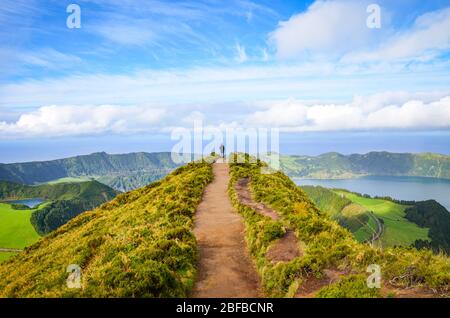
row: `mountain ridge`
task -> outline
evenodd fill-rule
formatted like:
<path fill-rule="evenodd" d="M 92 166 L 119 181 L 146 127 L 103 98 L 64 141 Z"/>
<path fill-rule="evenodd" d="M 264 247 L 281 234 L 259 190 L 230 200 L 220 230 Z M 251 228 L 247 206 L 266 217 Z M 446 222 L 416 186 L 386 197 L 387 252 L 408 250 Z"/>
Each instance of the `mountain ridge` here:
<path fill-rule="evenodd" d="M 180 165 L 173 162 L 171 156 L 171 152 L 158 152 L 152 153 L 140 152 L 136 152 L 125 154 L 108 154 L 105 152 L 96 152 L 88 155 L 83 155 L 47 161 L 39 161 L 16 163 L 0 164 L 0 180 L 10 181 L 30 185 L 48 182 L 69 177 L 89 177 L 97 180 L 120 191 L 126 191 L 141 187 L 151 182 L 161 178 Z"/>
<path fill-rule="evenodd" d="M 362 154 L 354 154 L 346 155 L 335 152 L 325 153 L 317 156 L 285 155 L 280 155 L 281 169 L 292 178 L 337 179 L 352 178 L 366 176 L 407 176 L 428 177 L 450 179 L 450 156 L 441 154 L 429 153 L 393 153 L 385 151 L 376 152 L 375 151 Z"/>

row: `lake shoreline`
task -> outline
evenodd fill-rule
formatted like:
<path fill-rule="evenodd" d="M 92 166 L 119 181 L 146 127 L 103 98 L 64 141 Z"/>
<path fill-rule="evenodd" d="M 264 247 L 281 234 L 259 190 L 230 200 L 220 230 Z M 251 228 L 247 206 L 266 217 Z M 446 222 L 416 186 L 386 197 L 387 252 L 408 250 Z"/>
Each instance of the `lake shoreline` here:
<path fill-rule="evenodd" d="M 293 178 L 293 181 L 300 186 L 321 186 L 326 188 L 343 189 L 353 192 L 370 195 L 372 197 L 390 197 L 396 200 L 411 201 L 419 201 L 434 200 L 438 202 L 450 211 L 450 199 L 448 194 L 450 193 L 450 179 L 434 178 L 429 177 L 385 176 L 369 176 L 349 179 L 307 179 Z"/>

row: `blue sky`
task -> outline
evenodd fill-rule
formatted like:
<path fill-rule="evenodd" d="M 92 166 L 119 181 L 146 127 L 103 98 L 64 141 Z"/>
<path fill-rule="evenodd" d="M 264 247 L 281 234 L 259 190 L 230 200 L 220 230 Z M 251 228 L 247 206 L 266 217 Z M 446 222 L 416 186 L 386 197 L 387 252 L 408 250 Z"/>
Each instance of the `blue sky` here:
<path fill-rule="evenodd" d="M 281 150 L 290 153 L 317 153 L 329 151 L 364 152 L 368 150 L 429 151 L 449 153 L 450 102 L 450 4 L 446 1 L 418 1 L 414 0 L 380 1 L 337 0 L 333 1 L 174 1 L 102 0 L 59 1 L 5 0 L 0 9 L 0 162 L 35 160 L 106 150 L 112 152 L 171 150 L 170 131 L 176 127 L 191 127 L 194 120 L 202 120 L 206 127 L 278 127 L 282 130 Z M 81 7 L 81 29 L 70 29 L 66 27 L 67 7 L 72 2 Z M 380 7 L 381 28 L 367 28 L 368 5 L 374 3 Z"/>

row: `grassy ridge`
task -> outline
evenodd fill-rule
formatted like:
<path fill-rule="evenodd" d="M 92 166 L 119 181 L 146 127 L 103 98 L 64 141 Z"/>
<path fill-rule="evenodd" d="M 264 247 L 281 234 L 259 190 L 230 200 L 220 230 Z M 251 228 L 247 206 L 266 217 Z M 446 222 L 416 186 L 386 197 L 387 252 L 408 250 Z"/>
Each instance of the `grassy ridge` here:
<path fill-rule="evenodd" d="M 0 252 L 0 263 L 6 260 L 16 254 L 18 253 L 8 252 Z"/>
<path fill-rule="evenodd" d="M 301 188 L 320 210 L 328 214 L 331 218 L 350 231 L 359 242 L 364 242 L 372 238 L 373 235 L 377 228 L 375 222 L 365 207 L 353 202 L 342 194 L 339 194 L 329 189 L 318 186 L 301 186 Z"/>
<path fill-rule="evenodd" d="M 0 296 L 5 297 L 185 297 L 192 286 L 196 271 L 197 251 L 195 238 L 192 232 L 192 219 L 205 187 L 213 178 L 211 165 L 206 163 L 193 163 L 179 168 L 162 180 L 140 189 L 120 195 L 115 199 L 90 212 L 83 213 L 13 258 L 0 265 Z M 78 264 L 82 270 L 82 289 L 67 289 L 66 284 L 66 269 L 69 264 Z"/>
<path fill-rule="evenodd" d="M 337 195 L 334 192 L 322 187 L 318 186 L 301 186 L 302 190 L 311 198 L 317 207 L 322 211 L 326 212 L 332 217 L 341 213 L 344 209 L 346 207 L 352 203 L 350 200 L 343 196 Z"/>
<path fill-rule="evenodd" d="M 366 270 L 368 265 L 377 264 L 381 267 L 384 282 L 390 282 L 399 287 L 424 286 L 445 293 L 450 292 L 450 259 L 442 255 L 435 255 L 430 251 L 424 250 L 418 251 L 412 248 L 387 248 L 382 250 L 358 243 L 347 230 L 341 227 L 326 214 L 317 209 L 302 190 L 283 173 L 261 174 L 260 168 L 262 164 L 231 164 L 231 178 L 229 191 L 233 204 L 244 217 L 246 225 L 246 240 L 261 276 L 264 289 L 268 295 L 280 297 L 294 295 L 297 289 L 308 277 L 324 275 L 323 269 L 338 268 L 348 270 L 355 275 L 348 279 L 319 294 L 328 297 L 346 294 L 352 297 L 379 297 L 378 291 L 368 289 L 365 284 Z M 242 177 L 251 177 L 250 187 L 256 200 L 264 203 L 280 213 L 288 226 L 295 230 L 296 235 L 305 245 L 304 255 L 286 263 L 271 264 L 264 256 L 270 243 L 283 234 L 282 224 L 257 214 L 254 210 L 239 203 L 234 188 L 235 182 Z"/>

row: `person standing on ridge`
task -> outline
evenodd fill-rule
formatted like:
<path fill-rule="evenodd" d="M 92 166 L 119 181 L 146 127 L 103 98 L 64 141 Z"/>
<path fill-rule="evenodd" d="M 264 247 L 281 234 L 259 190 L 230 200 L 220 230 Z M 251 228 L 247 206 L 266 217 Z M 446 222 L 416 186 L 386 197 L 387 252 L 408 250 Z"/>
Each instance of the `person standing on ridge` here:
<path fill-rule="evenodd" d="M 222 159 L 223 158 L 225 158 L 225 147 L 222 143 L 220 146 L 220 151 Z"/>

